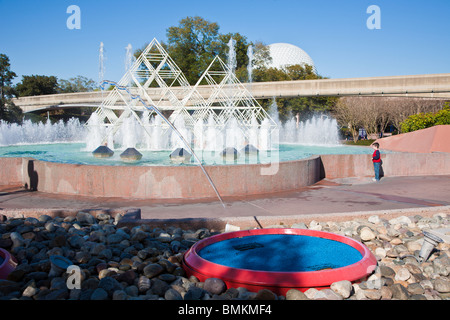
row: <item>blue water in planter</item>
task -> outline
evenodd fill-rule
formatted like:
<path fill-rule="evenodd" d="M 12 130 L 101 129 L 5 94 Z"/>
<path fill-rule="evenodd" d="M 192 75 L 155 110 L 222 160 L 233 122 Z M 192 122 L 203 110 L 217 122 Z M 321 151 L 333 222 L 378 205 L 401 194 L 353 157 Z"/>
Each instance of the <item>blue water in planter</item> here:
<path fill-rule="evenodd" d="M 265 271 L 274 272 L 297 272 L 316 271 L 326 269 L 335 269 L 353 264 L 361 260 L 362 256 L 360 252 L 354 248 L 341 242 L 317 237 L 298 235 L 288 235 L 270 234 L 268 235 L 257 235 L 238 238 L 234 238 L 214 243 L 205 247 L 198 252 L 200 257 L 211 262 L 233 268 Z"/>

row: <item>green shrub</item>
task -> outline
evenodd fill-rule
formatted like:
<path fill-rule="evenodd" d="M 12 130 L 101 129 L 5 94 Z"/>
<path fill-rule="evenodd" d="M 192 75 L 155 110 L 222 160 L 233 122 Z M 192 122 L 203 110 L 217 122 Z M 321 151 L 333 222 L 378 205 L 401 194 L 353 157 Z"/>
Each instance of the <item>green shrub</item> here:
<path fill-rule="evenodd" d="M 450 124 L 450 103 L 446 103 L 443 109 L 436 113 L 435 118 L 435 125 L 446 125 Z"/>
<path fill-rule="evenodd" d="M 446 103 L 443 108 L 443 109 L 436 113 L 420 113 L 409 117 L 399 125 L 401 125 L 401 131 L 404 133 L 410 132 L 427 128 L 437 125 L 450 125 L 450 104 Z"/>

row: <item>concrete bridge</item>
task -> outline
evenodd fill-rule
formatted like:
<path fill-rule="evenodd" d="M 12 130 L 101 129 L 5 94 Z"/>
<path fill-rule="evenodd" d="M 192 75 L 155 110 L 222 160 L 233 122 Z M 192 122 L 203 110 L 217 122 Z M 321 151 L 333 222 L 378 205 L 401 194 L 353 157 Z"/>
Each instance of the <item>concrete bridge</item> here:
<path fill-rule="evenodd" d="M 286 97 L 341 96 L 388 96 L 421 97 L 440 99 L 450 99 L 450 73 L 443 74 L 415 75 L 378 77 L 333 79 L 263 82 L 245 84 L 256 99 L 264 99 L 275 97 Z M 62 94 L 22 97 L 13 100 L 16 105 L 22 108 L 23 112 L 31 112 L 52 110 L 65 108 L 84 107 L 98 107 L 109 92 L 93 92 Z M 149 88 L 148 93 L 152 100 L 159 101 L 161 94 L 161 88 Z M 208 98 L 212 91 L 210 86 L 199 86 L 198 90 L 204 98 Z M 178 90 L 173 87 L 174 92 Z M 181 92 L 177 95 L 181 96 Z"/>

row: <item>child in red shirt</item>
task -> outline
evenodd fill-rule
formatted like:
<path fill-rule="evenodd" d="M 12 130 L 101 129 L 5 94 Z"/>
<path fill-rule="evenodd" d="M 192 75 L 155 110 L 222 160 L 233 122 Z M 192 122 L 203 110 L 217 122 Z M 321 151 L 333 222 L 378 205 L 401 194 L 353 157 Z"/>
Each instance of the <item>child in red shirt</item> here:
<path fill-rule="evenodd" d="M 375 178 L 373 178 L 373 181 L 380 181 L 380 171 L 381 161 L 381 157 L 379 149 L 379 143 L 376 142 L 371 145 L 374 150 L 374 152 L 372 158 L 373 163 L 374 167 L 375 174 Z"/>

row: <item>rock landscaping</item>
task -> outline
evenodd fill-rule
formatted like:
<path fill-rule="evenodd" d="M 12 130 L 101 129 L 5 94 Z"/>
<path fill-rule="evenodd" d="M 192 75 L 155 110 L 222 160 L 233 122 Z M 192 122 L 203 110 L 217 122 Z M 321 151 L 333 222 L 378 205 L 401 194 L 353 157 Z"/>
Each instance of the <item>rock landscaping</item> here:
<path fill-rule="evenodd" d="M 0 247 L 10 252 L 18 262 L 16 269 L 6 279 L 0 280 L 0 299 L 39 300 L 190 300 L 346 300 L 448 300 L 450 296 L 450 263 L 449 244 L 444 242 L 438 244 L 425 262 L 418 256 L 424 239 L 423 230 L 448 227 L 448 216 L 444 213 L 436 213 L 432 217 L 414 216 L 404 216 L 388 219 L 375 215 L 365 219 L 356 219 L 340 222 L 323 222 L 297 223 L 291 227 L 307 228 L 335 233 L 353 238 L 365 244 L 377 258 L 378 265 L 374 273 L 361 283 L 352 283 L 345 280 L 333 283 L 329 289 L 309 289 L 304 292 L 292 289 L 284 296 L 278 296 L 268 290 L 250 292 L 243 288 L 227 288 L 222 280 L 214 278 L 201 282 L 194 277 L 187 278 L 181 264 L 183 255 L 196 241 L 224 231 L 203 228 L 196 230 L 184 230 L 175 227 L 157 228 L 144 224 L 134 227 L 120 226 L 120 213 L 113 217 L 106 213 L 94 215 L 81 211 L 74 216 L 52 218 L 44 214 L 38 217 L 10 218 L 0 215 Z M 58 271 L 52 264 L 51 256 L 61 257 L 80 270 L 80 288 L 69 288 L 73 273 Z"/>

